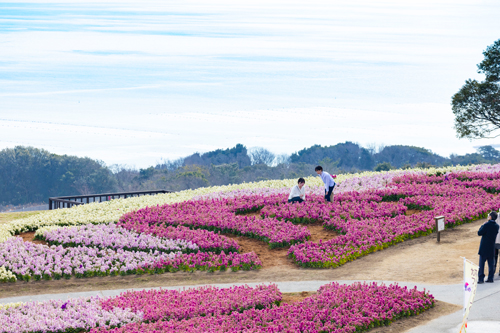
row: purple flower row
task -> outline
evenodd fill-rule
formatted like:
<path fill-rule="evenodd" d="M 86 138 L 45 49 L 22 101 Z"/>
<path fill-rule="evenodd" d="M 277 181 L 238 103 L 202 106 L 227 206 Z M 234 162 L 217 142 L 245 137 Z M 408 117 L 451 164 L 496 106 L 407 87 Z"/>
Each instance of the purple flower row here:
<path fill-rule="evenodd" d="M 206 230 L 200 229 L 192 229 L 182 226 L 162 226 L 139 223 L 120 222 L 119 225 L 125 229 L 129 229 L 141 234 L 151 234 L 161 238 L 165 238 L 177 240 L 186 240 L 196 244 L 201 251 L 219 253 L 222 251 L 226 253 L 233 252 L 238 252 L 239 246 L 236 241 L 220 234 Z"/>
<path fill-rule="evenodd" d="M 176 258 L 181 253 L 163 253 L 155 251 L 150 253 L 139 251 L 131 251 L 104 249 L 82 246 L 67 248 L 60 246 L 50 246 L 25 242 L 20 237 L 14 237 L 0 244 L 0 266 L 4 266 L 15 274 L 18 280 L 59 279 L 63 277 L 68 278 L 72 275 L 79 277 L 104 276 L 108 275 L 129 274 L 149 262 L 166 261 Z"/>
<path fill-rule="evenodd" d="M 59 246 L 50 246 L 25 242 L 20 237 L 13 237 L 0 245 L 0 265 L 13 272 L 19 280 L 30 280 L 70 278 L 72 274 L 78 277 L 87 277 L 98 276 L 172 272 L 180 270 L 190 271 L 199 270 L 206 270 L 211 271 L 231 269 L 235 271 L 242 269 L 256 269 L 261 267 L 261 262 L 253 252 L 244 254 L 232 253 L 227 255 L 222 251 L 220 255 L 209 252 L 201 252 L 188 254 L 176 253 L 164 253 L 156 251 L 151 252 L 102 249 L 82 246 L 66 248 Z"/>
<path fill-rule="evenodd" d="M 409 289 L 395 285 L 386 286 L 374 284 L 356 283 L 352 285 L 341 285 L 337 283 L 331 283 L 320 288 L 317 294 L 292 304 L 286 304 L 270 308 L 246 310 L 241 313 L 234 312 L 229 315 L 218 314 L 213 316 L 197 317 L 185 320 L 158 321 L 153 323 L 132 323 L 116 329 L 99 328 L 91 330 L 91 333 L 101 333 L 105 332 L 120 333 L 186 332 L 317 332 L 349 333 L 362 331 L 379 326 L 386 326 L 397 319 L 418 314 L 434 306 L 433 296 L 415 289 Z"/>
<path fill-rule="evenodd" d="M 110 248 L 115 250 L 120 249 L 131 251 L 153 251 L 155 250 L 168 253 L 173 252 L 198 252 L 198 246 L 189 241 L 181 239 L 175 239 L 161 238 L 147 234 L 140 234 L 136 232 L 128 230 L 111 223 L 112 224 L 101 224 L 97 225 L 91 224 L 79 226 L 59 228 L 45 231 L 41 238 L 52 245 L 62 245 L 65 247 L 75 247 L 79 246 L 94 247 L 102 249 Z"/>

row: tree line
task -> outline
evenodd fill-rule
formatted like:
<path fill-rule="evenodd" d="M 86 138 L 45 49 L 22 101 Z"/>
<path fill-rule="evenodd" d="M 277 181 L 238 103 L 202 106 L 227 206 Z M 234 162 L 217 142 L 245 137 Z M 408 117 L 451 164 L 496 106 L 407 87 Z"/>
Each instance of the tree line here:
<path fill-rule="evenodd" d="M 500 151 L 490 146 L 481 146 L 476 153 L 443 157 L 424 148 L 398 145 L 366 148 L 352 142 L 346 142 L 330 146 L 315 145 L 290 155 L 276 155 L 264 148 L 248 149 L 241 143 L 230 149 L 220 149 L 202 154 L 198 153 L 172 161 L 160 161 L 157 165 L 139 170 L 118 165 L 106 166 L 103 162 L 86 157 L 53 154 L 43 149 L 19 146 L 0 151 L 0 205 L 19 205 L 46 202 L 48 197 L 55 196 L 164 189 L 177 191 L 208 186 L 233 184 L 264 180 L 294 178 L 315 175 L 314 167 L 319 164 L 331 173 L 345 173 L 372 170 L 380 171 L 401 168 L 475 164 L 500 162 Z"/>

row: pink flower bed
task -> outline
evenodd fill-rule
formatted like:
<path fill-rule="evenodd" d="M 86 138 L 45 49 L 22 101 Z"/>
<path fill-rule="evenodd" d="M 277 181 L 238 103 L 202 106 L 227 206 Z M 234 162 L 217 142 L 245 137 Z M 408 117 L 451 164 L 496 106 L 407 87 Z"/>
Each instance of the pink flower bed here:
<path fill-rule="evenodd" d="M 0 333 L 17 333 L 21 332 L 32 333 L 67 333 L 86 332 L 95 327 L 108 328 L 119 327 L 132 322 L 154 322 L 160 320 L 179 320 L 197 317 L 227 315 L 235 311 L 240 312 L 249 309 L 260 309 L 280 304 L 282 296 L 276 285 L 260 285 L 254 288 L 243 286 L 220 289 L 215 287 L 205 287 L 188 289 L 180 291 L 173 290 L 127 291 L 116 297 L 104 298 L 92 297 L 62 300 L 51 300 L 40 302 L 29 302 L 18 307 L 11 307 L 7 309 L 0 309 Z"/>
<path fill-rule="evenodd" d="M 327 268 L 336 267 L 362 256 L 408 239 L 432 233 L 435 227 L 434 216 L 445 215 L 446 226 L 450 227 L 485 217 L 488 212 L 500 208 L 500 201 L 493 195 L 478 187 L 470 187 L 464 186 L 464 181 L 457 184 L 445 183 L 403 183 L 395 184 L 394 188 L 374 191 L 370 194 L 380 197 L 378 200 L 393 200 L 403 204 L 410 208 L 423 209 L 421 213 L 409 216 L 401 215 L 393 217 L 386 216 L 356 219 L 352 215 L 345 220 L 345 216 L 322 214 L 322 220 L 325 226 L 338 231 L 342 234 L 329 241 L 317 243 L 307 242 L 292 246 L 288 252 L 297 264 L 306 267 Z"/>
<path fill-rule="evenodd" d="M 356 283 L 352 285 L 341 285 L 337 283 L 332 283 L 319 288 L 318 293 L 299 302 L 261 309 L 252 309 L 241 312 L 233 312 L 229 315 L 219 314 L 182 320 L 159 321 L 152 323 L 131 323 L 116 329 L 99 328 L 93 329 L 90 333 L 107 332 L 119 333 L 186 332 L 323 332 L 348 333 L 364 331 L 377 326 L 385 326 L 400 318 L 416 315 L 434 306 L 434 299 L 432 295 L 413 289 L 392 285 L 387 286 L 383 285 L 360 283 Z"/>
<path fill-rule="evenodd" d="M 500 208 L 500 202 L 491 194 L 500 190 L 500 172 L 461 172 L 430 176 L 420 173 L 404 173 L 390 177 L 394 182 L 361 192 L 343 192 L 335 195 L 332 203 L 324 202 L 322 195 L 309 195 L 307 201 L 299 204 L 289 204 L 284 194 L 244 195 L 237 197 L 192 201 L 171 205 L 151 207 L 126 214 L 119 221 L 123 228 L 157 233 L 168 226 L 179 225 L 257 238 L 270 244 L 271 248 L 291 245 L 288 253 L 300 266 L 323 268 L 336 267 L 364 255 L 408 239 L 432 233 L 435 225 L 434 216 L 445 215 L 447 228 L 483 217 L 489 210 Z M 308 241 L 310 234 L 307 229 L 299 224 L 322 222 L 325 228 L 339 231 L 339 236 L 329 241 L 314 243 Z M 415 209 L 423 212 L 413 216 L 405 216 L 408 209 Z M 258 211 L 262 218 L 242 215 Z"/>
<path fill-rule="evenodd" d="M 173 259 L 161 259 L 144 264 L 140 267 L 143 271 L 151 274 L 168 272 L 185 271 L 192 272 L 196 270 L 205 270 L 210 272 L 219 271 L 224 271 L 229 268 L 233 271 L 258 269 L 262 267 L 262 263 L 258 257 L 254 252 L 245 253 L 241 254 L 237 253 L 232 253 L 226 254 L 223 252 L 217 254 L 210 252 L 199 252 L 197 253 L 185 254 L 178 256 Z"/>
<path fill-rule="evenodd" d="M 259 212 L 264 216 L 273 218 L 282 219 L 295 223 L 307 223 L 322 222 L 326 220 L 331 216 L 337 216 L 344 219 L 351 218 L 359 219 L 364 218 L 390 216 L 394 216 L 404 214 L 408 208 L 404 204 L 388 202 L 360 201 L 358 197 L 355 201 L 341 200 L 345 198 L 336 198 L 333 202 L 329 203 L 325 202 L 323 196 L 311 196 L 308 200 L 300 204 L 284 204 L 278 205 L 266 206 Z"/>
<path fill-rule="evenodd" d="M 163 226 L 135 223 L 130 223 L 124 224 L 120 223 L 120 225 L 141 234 L 151 234 L 158 237 L 176 240 L 184 240 L 189 241 L 197 245 L 199 250 L 206 252 L 212 252 L 219 253 L 222 251 L 226 253 L 234 252 L 238 252 L 239 246 L 237 242 L 227 237 L 211 231 L 200 229 L 195 229 L 195 230 L 182 226 Z"/>
<path fill-rule="evenodd" d="M 130 230 L 140 230 L 144 232 L 158 232 L 158 226 L 166 227 L 179 225 L 219 232 L 246 236 L 259 239 L 270 244 L 271 248 L 287 246 L 304 241 L 310 237 L 310 232 L 306 227 L 284 222 L 271 218 L 260 219 L 254 216 L 234 215 L 235 199 L 220 199 L 222 200 L 189 201 L 176 204 L 144 208 L 124 215 L 120 219 L 119 225 Z"/>
<path fill-rule="evenodd" d="M 282 297 L 281 293 L 275 284 L 269 285 L 260 285 L 253 288 L 246 286 L 236 286 L 229 288 L 203 287 L 179 291 L 172 290 L 127 291 L 116 297 L 110 298 L 102 301 L 102 308 L 107 311 L 112 311 L 117 308 L 143 314 L 143 321 L 148 322 L 188 319 L 198 317 L 228 315 L 233 312 L 241 312 L 245 310 L 254 308 L 261 309 L 280 303 Z"/>

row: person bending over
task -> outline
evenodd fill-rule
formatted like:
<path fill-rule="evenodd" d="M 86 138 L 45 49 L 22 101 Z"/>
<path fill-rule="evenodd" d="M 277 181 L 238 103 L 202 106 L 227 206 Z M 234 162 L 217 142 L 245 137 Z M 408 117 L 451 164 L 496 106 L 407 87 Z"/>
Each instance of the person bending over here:
<path fill-rule="evenodd" d="M 478 231 L 478 236 L 481 236 L 481 240 L 478 254 L 480 255 L 479 260 L 478 283 L 484 283 L 485 273 L 484 275 L 485 262 L 488 261 L 488 268 L 489 272 L 487 282 L 492 283 L 495 281 L 493 280 L 495 271 L 494 263 L 495 243 L 496 239 L 500 226 L 495 222 L 498 216 L 496 212 L 492 211 L 488 216 L 489 220 L 482 225 Z"/>
<path fill-rule="evenodd" d="M 289 203 L 294 202 L 300 202 L 298 203 L 305 201 L 305 187 L 304 189 L 305 182 L 304 178 L 299 178 L 298 181 L 298 185 L 295 185 L 291 190 L 288 200 Z"/>
<path fill-rule="evenodd" d="M 333 178 L 333 176 L 326 172 L 325 172 L 321 166 L 317 166 L 315 169 L 316 173 L 317 173 L 324 183 L 325 187 L 325 199 L 327 202 L 331 202 L 331 198 L 333 190 L 336 184 Z"/>

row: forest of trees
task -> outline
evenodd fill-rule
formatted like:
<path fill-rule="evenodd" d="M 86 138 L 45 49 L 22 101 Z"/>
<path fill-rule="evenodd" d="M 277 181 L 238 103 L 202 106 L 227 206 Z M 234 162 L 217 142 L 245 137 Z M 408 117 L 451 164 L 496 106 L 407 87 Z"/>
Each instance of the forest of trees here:
<path fill-rule="evenodd" d="M 42 149 L 18 146 L 12 149 L 5 149 L 0 151 L 0 205 L 10 204 L 17 205 L 21 204 L 45 202 L 49 196 L 70 195 L 76 193 L 80 194 L 105 191 L 115 188 L 116 182 L 113 173 L 101 162 L 88 158 L 54 154 Z"/>
<path fill-rule="evenodd" d="M 264 148 L 255 148 L 248 150 L 244 145 L 238 144 L 232 148 L 224 150 L 220 149 L 202 154 L 198 153 L 172 161 L 163 161 L 154 166 L 138 170 L 116 165 L 108 167 L 101 161 L 73 156 L 52 154 L 46 150 L 22 146 L 0 150 L 0 206 L 47 202 L 48 197 L 53 196 L 144 190 L 166 189 L 176 191 L 214 185 L 223 185 L 271 179 L 297 178 L 304 176 L 315 175 L 314 168 L 318 164 L 331 173 L 356 172 L 366 170 L 389 170 L 395 168 L 423 167 L 488 163 L 500 163 L 500 152 L 490 146 L 481 146 L 476 153 L 462 155 L 440 156 L 424 148 L 398 145 L 373 148 L 365 148 L 356 143 L 346 142 L 331 146 L 315 145 L 301 150 L 291 155 L 276 155 Z"/>

